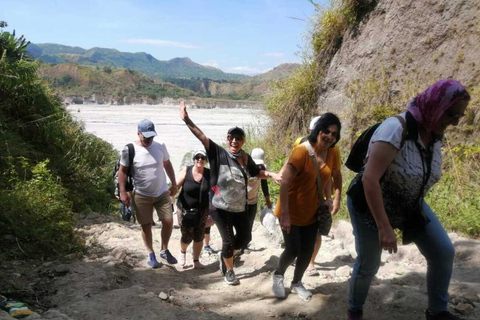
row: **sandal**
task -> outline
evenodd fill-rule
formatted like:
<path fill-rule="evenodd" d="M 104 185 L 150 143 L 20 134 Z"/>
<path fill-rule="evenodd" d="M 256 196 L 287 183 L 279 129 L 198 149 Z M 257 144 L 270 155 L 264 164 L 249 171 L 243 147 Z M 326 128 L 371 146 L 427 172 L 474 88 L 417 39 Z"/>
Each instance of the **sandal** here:
<path fill-rule="evenodd" d="M 319 273 L 317 269 L 313 268 L 312 269 L 308 269 L 307 271 L 307 275 L 310 276 L 319 276 Z"/>

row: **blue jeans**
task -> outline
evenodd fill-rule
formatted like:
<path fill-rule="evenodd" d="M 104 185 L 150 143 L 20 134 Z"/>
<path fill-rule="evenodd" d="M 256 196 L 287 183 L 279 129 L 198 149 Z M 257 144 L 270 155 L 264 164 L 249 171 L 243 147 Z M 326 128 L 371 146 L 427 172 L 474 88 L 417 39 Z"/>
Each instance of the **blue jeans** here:
<path fill-rule="evenodd" d="M 426 216 L 430 221 L 426 226 L 425 230 L 420 233 L 415 237 L 414 242 L 427 261 L 427 274 L 428 310 L 434 313 L 441 312 L 447 310 L 448 294 L 448 290 L 452 272 L 454 256 L 454 248 L 446 232 L 441 225 L 439 221 L 427 203 L 423 202 L 422 207 Z M 382 249 L 379 244 L 378 236 L 378 232 L 366 224 L 362 215 L 354 210 L 351 198 L 347 197 L 347 203 L 353 228 L 356 250 L 358 255 L 355 261 L 350 283 L 349 302 L 349 310 L 354 311 L 361 310 L 366 299 L 371 282 L 380 267 Z"/>

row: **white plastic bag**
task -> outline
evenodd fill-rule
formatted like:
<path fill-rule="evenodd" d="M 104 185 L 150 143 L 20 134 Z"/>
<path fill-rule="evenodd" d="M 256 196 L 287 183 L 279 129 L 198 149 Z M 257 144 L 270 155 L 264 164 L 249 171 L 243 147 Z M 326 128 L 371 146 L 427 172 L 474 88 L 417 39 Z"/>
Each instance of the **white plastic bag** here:
<path fill-rule="evenodd" d="M 262 226 L 266 228 L 271 234 L 275 233 L 277 221 L 277 219 L 273 213 L 272 209 L 265 207 L 261 212 L 260 219 Z"/>

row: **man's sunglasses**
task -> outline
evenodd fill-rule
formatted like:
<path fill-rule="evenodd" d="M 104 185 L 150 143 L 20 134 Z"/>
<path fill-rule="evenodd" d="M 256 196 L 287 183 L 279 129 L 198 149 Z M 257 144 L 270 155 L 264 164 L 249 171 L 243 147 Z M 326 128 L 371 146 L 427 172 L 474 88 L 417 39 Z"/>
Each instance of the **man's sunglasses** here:
<path fill-rule="evenodd" d="M 234 140 L 239 141 L 243 141 L 244 139 L 244 137 L 236 135 L 227 135 L 227 137 L 228 141 L 232 141 Z"/>
<path fill-rule="evenodd" d="M 194 160 L 201 161 L 199 160 L 204 160 L 205 162 L 206 158 L 205 156 L 196 156 L 195 155 Z"/>

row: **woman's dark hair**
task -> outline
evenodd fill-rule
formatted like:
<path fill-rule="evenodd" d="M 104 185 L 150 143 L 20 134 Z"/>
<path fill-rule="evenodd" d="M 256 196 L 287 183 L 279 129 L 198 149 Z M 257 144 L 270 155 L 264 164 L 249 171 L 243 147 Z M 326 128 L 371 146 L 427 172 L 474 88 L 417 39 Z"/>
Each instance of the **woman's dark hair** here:
<path fill-rule="evenodd" d="M 324 113 L 316 123 L 313 130 L 310 133 L 308 137 L 308 141 L 313 144 L 317 142 L 317 137 L 320 132 L 325 132 L 327 131 L 329 126 L 333 125 L 337 125 L 338 130 L 336 134 L 336 142 L 331 145 L 333 148 L 340 139 L 341 123 L 339 119 L 335 114 L 331 113 Z"/>

